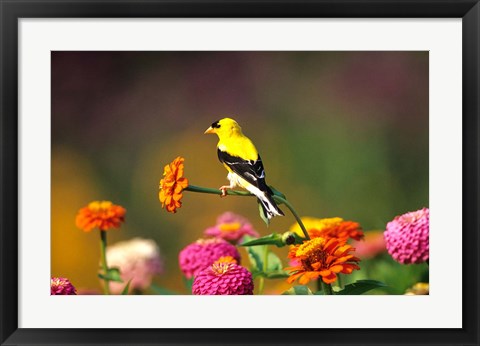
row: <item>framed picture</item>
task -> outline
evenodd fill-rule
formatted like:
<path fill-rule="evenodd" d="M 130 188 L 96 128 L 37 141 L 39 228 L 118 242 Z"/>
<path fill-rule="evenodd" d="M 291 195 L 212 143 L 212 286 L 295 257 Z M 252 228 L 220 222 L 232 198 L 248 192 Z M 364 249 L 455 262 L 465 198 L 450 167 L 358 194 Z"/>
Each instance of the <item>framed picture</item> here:
<path fill-rule="evenodd" d="M 435 1 L 402 4 L 394 1 L 232 2 L 39 1 L 2 3 L 2 160 L 1 345 L 53 344 L 325 344 L 478 344 L 478 185 L 479 5 L 477 1 Z"/>

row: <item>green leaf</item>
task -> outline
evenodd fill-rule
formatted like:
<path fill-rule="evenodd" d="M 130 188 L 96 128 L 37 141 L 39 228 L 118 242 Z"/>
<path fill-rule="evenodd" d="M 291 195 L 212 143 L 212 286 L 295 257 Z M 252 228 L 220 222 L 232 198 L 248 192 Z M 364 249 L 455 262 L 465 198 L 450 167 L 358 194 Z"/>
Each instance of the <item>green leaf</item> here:
<path fill-rule="evenodd" d="M 98 277 L 106 281 L 111 281 L 123 283 L 123 281 L 121 278 L 120 272 L 119 268 L 111 267 L 113 268 L 108 268 L 107 271 L 106 275 L 102 273 L 100 273 L 99 272 Z"/>
<path fill-rule="evenodd" d="M 265 247 L 266 246 L 260 246 L 258 247 L 247 247 L 247 251 L 250 262 L 251 263 L 252 271 L 257 272 L 263 272 L 263 264 L 262 257 L 264 253 Z"/>
<path fill-rule="evenodd" d="M 249 247 L 263 245 L 274 245 L 278 247 L 281 247 L 286 246 L 285 245 L 282 239 L 282 235 L 281 235 L 277 233 L 272 233 L 272 234 L 260 238 L 244 237 L 243 243 L 239 245 Z"/>
<path fill-rule="evenodd" d="M 347 285 L 346 285 L 344 289 L 335 293 L 338 295 L 360 295 L 369 291 L 376 288 L 384 287 L 388 286 L 386 284 L 379 281 L 373 280 L 359 280 L 351 284 Z"/>
<path fill-rule="evenodd" d="M 313 294 L 310 289 L 306 286 L 300 285 L 296 286 L 294 286 L 288 290 L 282 293 L 282 295 L 313 295 Z"/>
<path fill-rule="evenodd" d="M 281 259 L 277 255 L 272 252 L 268 252 L 267 259 L 267 265 L 265 269 L 264 266 L 265 251 L 269 251 L 264 244 L 263 246 L 247 246 L 247 251 L 251 265 L 251 270 L 253 277 L 263 277 L 271 279 L 282 278 L 288 277 L 288 274 L 283 271 L 283 265 Z M 252 242 L 256 240 L 252 237 L 246 236 L 244 239 L 248 242 Z"/>
<path fill-rule="evenodd" d="M 132 279 L 131 278 L 125 286 L 121 293 L 121 295 L 128 295 L 129 289 L 129 287 L 131 283 Z"/>
<path fill-rule="evenodd" d="M 269 251 L 267 261 L 267 266 L 266 270 L 267 274 L 274 272 L 283 271 L 283 265 L 281 259 L 274 253 Z"/>

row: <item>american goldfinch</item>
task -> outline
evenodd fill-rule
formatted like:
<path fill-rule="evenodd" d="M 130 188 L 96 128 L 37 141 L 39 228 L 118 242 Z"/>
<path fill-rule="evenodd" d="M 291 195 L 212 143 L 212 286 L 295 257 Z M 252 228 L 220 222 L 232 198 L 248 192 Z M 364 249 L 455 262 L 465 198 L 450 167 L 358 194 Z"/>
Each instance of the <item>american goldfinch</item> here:
<path fill-rule="evenodd" d="M 264 214 L 269 220 L 277 215 L 284 215 L 272 198 L 273 192 L 267 185 L 265 181 L 265 173 L 261 158 L 251 140 L 242 133 L 242 129 L 236 121 L 230 118 L 224 118 L 213 123 L 203 134 L 217 134 L 219 138 L 217 146 L 217 151 L 218 157 L 228 171 L 227 179 L 230 181 L 230 185 L 220 187 L 223 197 L 226 196 L 226 189 L 232 189 L 237 186 L 244 188 L 256 196 L 261 204 Z"/>

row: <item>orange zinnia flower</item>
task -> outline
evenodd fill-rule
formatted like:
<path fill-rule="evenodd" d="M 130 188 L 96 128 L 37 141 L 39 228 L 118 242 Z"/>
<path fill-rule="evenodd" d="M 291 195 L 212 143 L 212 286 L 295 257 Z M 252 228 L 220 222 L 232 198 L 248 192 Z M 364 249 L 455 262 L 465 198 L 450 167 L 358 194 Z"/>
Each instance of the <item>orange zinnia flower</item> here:
<path fill-rule="evenodd" d="M 341 218 L 337 217 L 331 218 L 325 218 L 321 219 L 308 217 L 303 217 L 302 220 L 311 238 L 321 237 L 326 238 L 336 238 L 347 241 L 350 238 L 357 240 L 363 239 L 364 235 L 359 223 L 351 221 L 345 221 Z M 303 237 L 303 233 L 297 223 L 290 228 L 290 232 L 295 232 Z"/>
<path fill-rule="evenodd" d="M 177 208 L 181 208 L 182 191 L 188 187 L 188 178 L 183 177 L 184 169 L 184 158 L 179 156 L 169 164 L 164 167 L 163 179 L 161 179 L 159 186 L 159 199 L 162 204 L 162 208 L 165 208 L 169 212 L 175 213 Z"/>
<path fill-rule="evenodd" d="M 126 210 L 124 208 L 109 201 L 93 201 L 85 207 L 80 209 L 76 217 L 76 226 L 86 232 L 88 232 L 97 227 L 103 231 L 113 228 L 119 228 L 122 222 L 124 222 Z"/>
<path fill-rule="evenodd" d="M 324 283 L 330 284 L 336 281 L 338 273 L 350 274 L 354 270 L 360 269 L 357 263 L 361 260 L 352 254 L 354 248 L 343 241 L 335 238 L 326 239 L 321 237 L 317 237 L 307 241 L 300 245 L 296 245 L 291 248 L 288 257 L 295 261 L 299 265 L 291 267 L 285 269 L 289 271 L 291 276 L 287 279 L 287 283 L 292 283 L 298 278 L 301 285 L 307 284 L 309 281 L 318 279 L 320 276 Z"/>

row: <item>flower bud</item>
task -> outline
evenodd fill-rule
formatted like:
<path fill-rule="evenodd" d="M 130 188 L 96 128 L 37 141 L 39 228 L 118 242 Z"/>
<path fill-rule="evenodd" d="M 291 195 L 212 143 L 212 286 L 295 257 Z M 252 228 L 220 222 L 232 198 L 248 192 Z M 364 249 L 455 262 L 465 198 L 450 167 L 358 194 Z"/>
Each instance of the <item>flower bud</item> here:
<path fill-rule="evenodd" d="M 296 239 L 293 233 L 294 232 L 285 232 L 282 236 L 282 240 L 284 244 L 288 245 L 292 245 L 294 244 Z"/>

